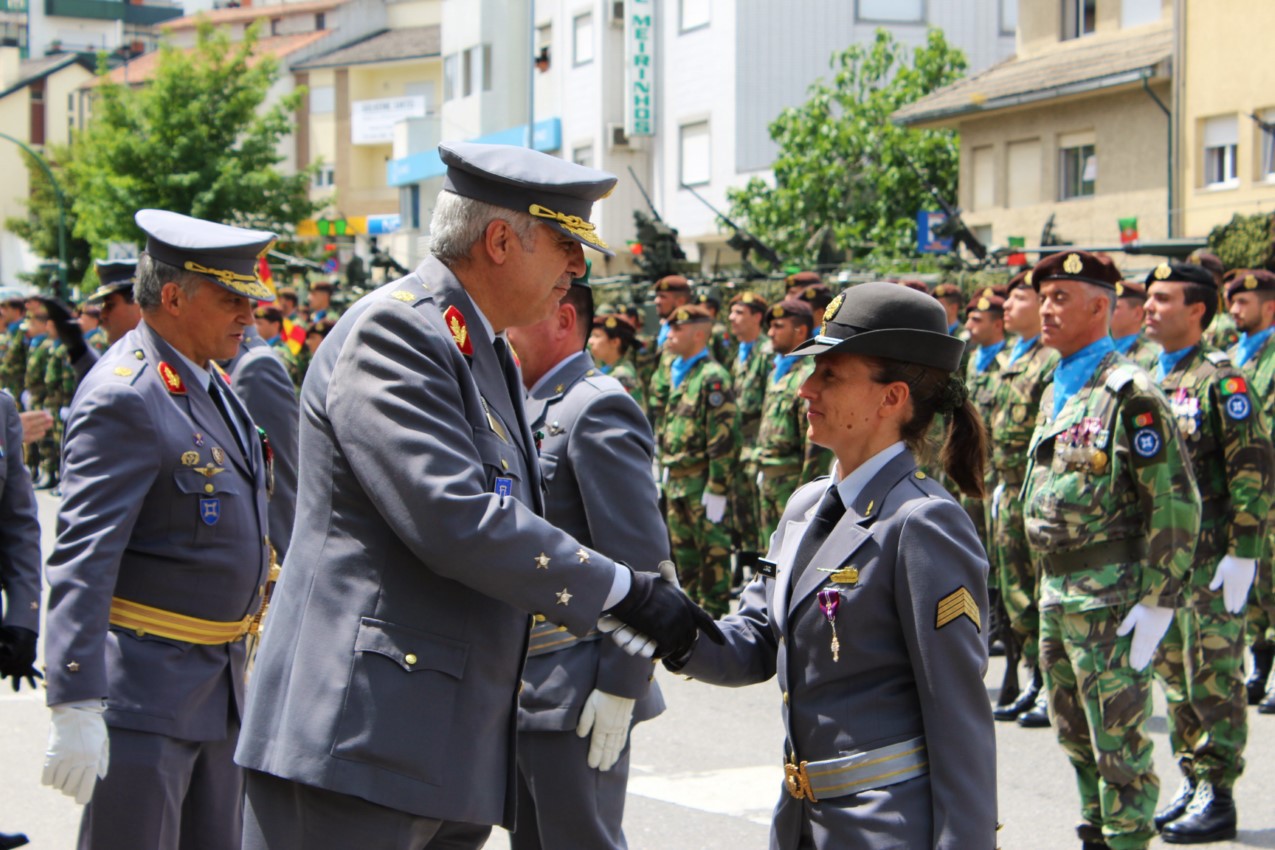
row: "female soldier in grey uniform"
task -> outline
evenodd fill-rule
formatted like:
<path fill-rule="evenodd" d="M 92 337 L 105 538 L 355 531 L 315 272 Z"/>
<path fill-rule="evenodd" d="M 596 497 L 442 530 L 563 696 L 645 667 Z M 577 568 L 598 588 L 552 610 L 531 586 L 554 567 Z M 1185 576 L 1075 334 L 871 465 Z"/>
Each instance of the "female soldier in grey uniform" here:
<path fill-rule="evenodd" d="M 941 458 L 946 471 L 965 493 L 982 496 L 985 434 L 956 374 L 965 343 L 948 335 L 943 307 L 928 295 L 887 283 L 868 283 L 842 293 L 828 306 L 820 333 L 795 351 L 817 357 L 815 371 L 803 386 L 811 441 L 834 451 L 839 465 L 832 478 L 821 478 L 795 492 L 770 543 L 767 569 L 747 587 L 738 612 L 719 621 L 726 645 L 701 641 L 686 656 L 665 661 L 669 668 L 715 685 L 740 686 L 779 676 L 787 735 L 783 767 L 785 789 L 775 810 L 771 848 L 992 850 L 996 844 L 995 739 L 983 681 L 987 655 L 982 629 L 987 621 L 987 556 L 965 511 L 915 463 L 934 415 L 949 419 Z"/>

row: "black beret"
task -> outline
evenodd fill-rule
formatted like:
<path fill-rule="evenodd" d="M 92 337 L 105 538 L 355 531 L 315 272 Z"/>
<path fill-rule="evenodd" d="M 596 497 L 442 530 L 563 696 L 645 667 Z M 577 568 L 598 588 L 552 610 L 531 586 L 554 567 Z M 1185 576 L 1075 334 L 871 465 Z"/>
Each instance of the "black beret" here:
<path fill-rule="evenodd" d="M 620 338 L 632 341 L 636 333 L 635 329 L 627 322 L 613 314 L 595 317 L 592 327 L 596 329 L 600 329 L 610 338 Z"/>
<path fill-rule="evenodd" d="M 732 297 L 729 302 L 730 306 L 738 304 L 742 304 L 758 313 L 765 313 L 768 307 L 767 303 L 763 297 L 756 293 L 751 291 L 746 291 L 737 294 Z"/>
<path fill-rule="evenodd" d="M 1090 284 L 1114 291 L 1117 283 L 1122 279 L 1120 273 L 1110 261 L 1085 251 L 1068 251 L 1050 255 L 1040 260 L 1031 271 L 1031 284 L 1038 292 L 1044 283 L 1050 280 L 1073 280 Z"/>
<path fill-rule="evenodd" d="M 1236 269 L 1226 274 L 1225 294 L 1229 298 L 1239 292 L 1248 291 L 1275 291 L 1275 273 L 1262 269 Z"/>
<path fill-rule="evenodd" d="M 653 292 L 690 292 L 691 288 L 688 279 L 682 276 L 674 274 L 666 276 L 657 281 L 653 288 Z"/>
<path fill-rule="evenodd" d="M 836 296 L 827 308 L 819 334 L 798 346 L 793 353 L 811 355 L 834 351 L 887 358 L 953 372 L 958 369 L 966 347 L 965 342 L 949 334 L 946 312 L 934 298 L 906 287 L 884 282 L 873 282 L 859 285 Z"/>
<path fill-rule="evenodd" d="M 609 195 L 618 180 L 614 175 L 519 146 L 457 142 L 440 144 L 438 148 L 441 160 L 447 167 L 442 188 L 462 196 L 505 208 L 527 213 L 563 234 L 608 256 L 615 254 L 600 237 L 589 220 L 594 202 Z"/>
<path fill-rule="evenodd" d="M 1020 272 L 1010 279 L 1005 288 L 1006 297 L 1011 292 L 1020 287 L 1027 288 L 1032 288 L 1032 271 L 1028 269 Z"/>
<path fill-rule="evenodd" d="M 1207 269 L 1202 266 L 1189 263 L 1162 263 L 1150 272 L 1144 281 L 1148 291 L 1153 283 L 1177 283 L 1198 285 L 1211 289 L 1215 289 L 1217 285 L 1214 275 Z"/>
<path fill-rule="evenodd" d="M 781 318 L 796 318 L 801 320 L 809 326 L 814 326 L 814 314 L 810 304 L 797 298 L 789 297 L 770 307 L 766 314 L 766 321 Z"/>
<path fill-rule="evenodd" d="M 684 305 L 676 309 L 668 318 L 668 323 L 672 326 L 687 324 L 706 323 L 712 323 L 712 316 L 705 307 L 698 305 Z"/>
<path fill-rule="evenodd" d="M 1140 282 L 1129 280 L 1121 280 L 1116 287 L 1116 295 L 1118 299 L 1123 299 L 1136 300 L 1141 302 L 1146 300 L 1146 285 Z"/>

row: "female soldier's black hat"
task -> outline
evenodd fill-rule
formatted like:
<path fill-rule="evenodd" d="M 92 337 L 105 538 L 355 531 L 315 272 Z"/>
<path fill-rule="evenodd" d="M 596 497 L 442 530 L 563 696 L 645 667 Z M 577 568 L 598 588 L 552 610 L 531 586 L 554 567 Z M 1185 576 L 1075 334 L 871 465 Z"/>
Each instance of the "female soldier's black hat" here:
<path fill-rule="evenodd" d="M 819 334 L 798 346 L 792 353 L 810 356 L 828 352 L 850 353 L 891 359 L 953 372 L 958 370 L 967 343 L 948 334 L 946 312 L 940 303 L 932 297 L 909 288 L 885 282 L 873 282 L 859 285 L 837 295 L 827 307 Z"/>

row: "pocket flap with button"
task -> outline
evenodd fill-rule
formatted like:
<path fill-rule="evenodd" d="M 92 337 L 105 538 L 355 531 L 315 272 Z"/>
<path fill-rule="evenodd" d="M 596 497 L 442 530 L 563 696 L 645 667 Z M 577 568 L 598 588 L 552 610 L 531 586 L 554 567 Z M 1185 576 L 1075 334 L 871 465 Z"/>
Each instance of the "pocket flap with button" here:
<path fill-rule="evenodd" d="M 462 678 L 468 655 L 468 644 L 418 630 L 372 618 L 364 617 L 361 621 L 355 645 L 355 652 L 372 652 L 390 659 L 409 672 L 429 670 L 443 673 L 457 679 Z"/>
<path fill-rule="evenodd" d="M 511 443 L 505 443 L 493 432 L 489 429 L 475 428 L 474 433 L 476 446 L 481 460 L 485 466 L 493 468 L 498 476 L 517 479 L 521 477 L 518 471 L 517 465 L 514 461 L 519 450 Z"/>

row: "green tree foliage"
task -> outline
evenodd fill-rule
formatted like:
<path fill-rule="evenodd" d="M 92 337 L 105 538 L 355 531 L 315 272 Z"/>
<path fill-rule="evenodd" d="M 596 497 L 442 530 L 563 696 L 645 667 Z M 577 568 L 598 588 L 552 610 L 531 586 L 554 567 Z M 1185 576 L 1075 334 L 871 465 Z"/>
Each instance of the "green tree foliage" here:
<path fill-rule="evenodd" d="M 108 241 L 143 241 L 132 217 L 137 209 L 150 207 L 170 210 L 213 221 L 278 231 L 291 227 L 319 207 L 308 197 L 312 170 L 286 175 L 276 167 L 284 160 L 278 144 L 291 131 L 296 110 L 305 91 L 299 89 L 267 106 L 268 92 L 281 73 L 276 57 L 256 51 L 258 25 L 250 27 L 241 41 L 231 43 L 228 35 L 205 21 L 199 24 L 196 47 L 186 51 L 163 45 L 155 73 L 145 85 L 137 88 L 105 81 L 97 87 L 91 122 L 73 142 L 67 167 L 75 190 L 76 235 L 88 240 L 97 256 L 103 256 Z"/>
<path fill-rule="evenodd" d="M 1209 250 L 1217 255 L 1227 268 L 1275 268 L 1275 217 L 1266 212 L 1252 215 L 1235 214 L 1227 224 L 1217 226 L 1210 233 L 1208 239 Z"/>
<path fill-rule="evenodd" d="M 908 161 L 913 162 L 949 203 L 956 203 L 959 139 L 951 131 L 909 130 L 893 124 L 889 117 L 898 109 L 961 77 L 967 65 L 963 52 L 949 45 L 940 30 L 931 30 L 924 45 L 914 50 L 896 42 L 888 32 L 879 28 L 872 44 L 854 45 L 831 57 L 832 81 L 821 79 L 811 86 L 806 104 L 785 109 L 770 126 L 770 133 L 781 149 L 773 166 L 775 186 L 755 177 L 743 189 L 730 191 L 731 215 L 745 220 L 750 230 L 789 260 L 810 263 L 817 247 L 807 244 L 823 225 L 832 227 L 836 243 L 859 257 L 871 251 L 874 262 L 915 255 L 916 212 L 938 206 Z"/>
<path fill-rule="evenodd" d="M 25 241 L 36 255 L 56 262 L 59 255 L 58 232 L 58 209 L 55 192 L 43 169 L 26 151 L 22 155 L 27 168 L 30 190 L 27 215 L 10 217 L 4 223 L 5 228 Z M 91 256 L 90 245 L 83 239 L 74 237 L 75 216 L 69 200 L 75 195 L 69 184 L 69 176 L 61 165 L 69 157 L 66 146 L 50 145 L 45 150 L 46 160 L 63 191 L 67 206 L 65 223 L 67 234 L 68 268 L 68 282 L 72 283 L 82 280 L 90 264 Z M 39 284 L 47 283 L 47 277 L 32 276 L 32 282 Z"/>

